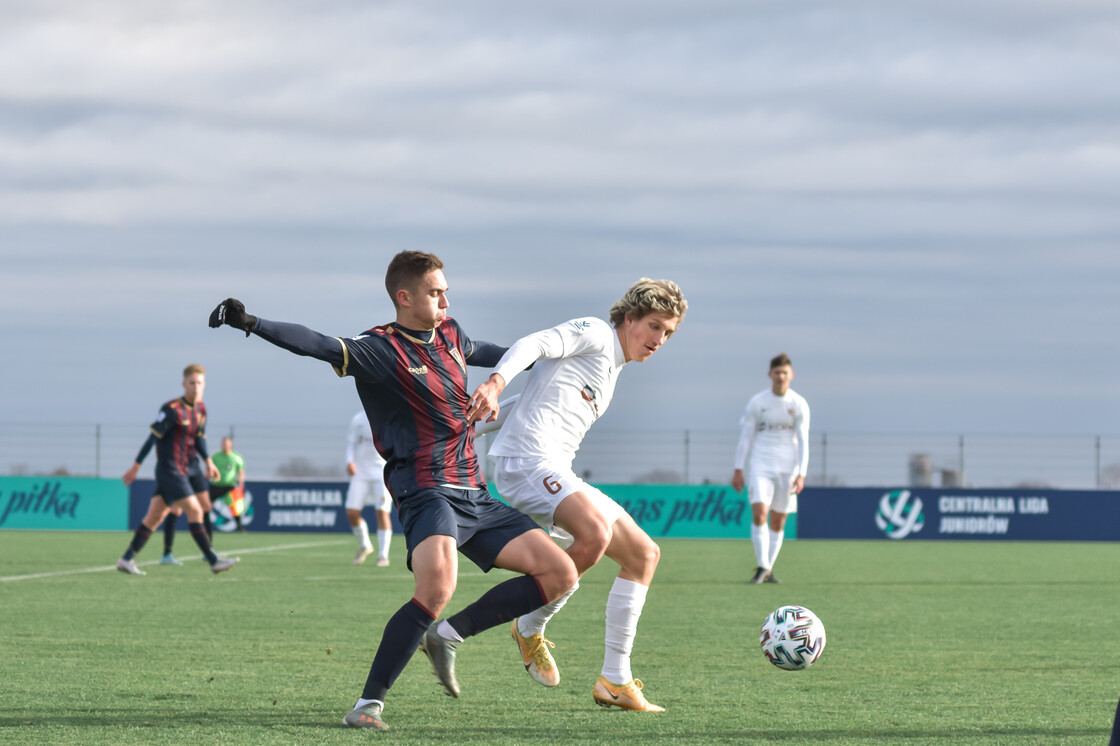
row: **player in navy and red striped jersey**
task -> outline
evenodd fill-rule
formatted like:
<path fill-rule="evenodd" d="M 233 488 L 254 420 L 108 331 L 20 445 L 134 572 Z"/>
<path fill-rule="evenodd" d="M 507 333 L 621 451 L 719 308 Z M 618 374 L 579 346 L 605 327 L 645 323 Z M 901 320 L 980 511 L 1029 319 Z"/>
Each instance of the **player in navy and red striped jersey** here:
<path fill-rule="evenodd" d="M 209 510 L 207 477 L 216 477 L 218 473 L 207 451 L 205 437 L 206 409 L 202 399 L 205 386 L 205 368 L 194 363 L 183 370 L 184 395 L 163 405 L 156 420 L 150 427 L 151 433 L 139 452 L 133 464 L 121 478 L 125 485 L 131 485 L 136 478 L 143 460 L 155 445 L 157 456 L 155 472 L 157 486 L 147 512 L 117 567 L 121 572 L 137 575 L 146 574 L 136 566 L 134 558 L 163 520 L 174 521 L 178 515 L 173 509 L 186 513 L 192 536 L 215 573 L 230 569 L 238 562 L 238 558 L 220 559 L 213 551 L 204 524 L 204 509 Z M 200 456 L 205 462 L 207 472 L 204 476 L 199 463 Z"/>
<path fill-rule="evenodd" d="M 454 320 L 447 318 L 447 285 L 438 256 L 410 250 L 393 257 L 386 274 L 386 286 L 396 310 L 396 321 L 346 339 L 326 336 L 299 325 L 270 321 L 247 314 L 241 302 L 230 298 L 214 309 L 208 322 L 212 328 L 226 324 L 250 332 L 294 353 L 329 362 L 339 376 L 353 376 L 378 449 L 386 461 L 385 475 L 405 533 L 408 565 L 415 577 L 415 593 L 387 623 L 360 699 L 343 721 L 348 726 L 385 729 L 382 713 L 385 695 L 418 647 L 427 654 L 448 695 L 460 696 L 454 669 L 455 646 L 465 638 L 511 620 L 561 596 L 576 582 L 575 564 L 530 518 L 488 495 L 474 448 L 472 425 L 477 418 L 489 415 L 468 392 L 466 365 L 492 367 L 506 348 L 471 340 Z M 458 566 L 456 549 L 486 572 L 496 566 L 524 574 L 498 584 L 460 612 L 434 624 L 455 590 Z"/>

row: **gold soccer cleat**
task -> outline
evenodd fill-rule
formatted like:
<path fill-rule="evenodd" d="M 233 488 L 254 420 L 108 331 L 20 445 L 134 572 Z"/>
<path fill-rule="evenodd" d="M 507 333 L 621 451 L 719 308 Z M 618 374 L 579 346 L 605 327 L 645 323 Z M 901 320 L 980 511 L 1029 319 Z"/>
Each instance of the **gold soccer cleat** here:
<path fill-rule="evenodd" d="M 557 686 L 560 680 L 558 668 L 548 649 L 555 646 L 552 642 L 544 638 L 542 634 L 535 634 L 529 637 L 525 637 L 520 634 L 516 618 L 511 624 L 511 633 L 521 652 L 526 670 L 533 679 L 544 686 L 551 687 Z"/>
<path fill-rule="evenodd" d="M 642 692 L 643 684 L 640 680 L 634 679 L 624 685 L 617 685 L 600 676 L 593 690 L 593 697 L 596 703 L 604 707 L 616 706 L 628 710 L 650 712 L 664 712 L 664 708 L 653 704 L 647 701 Z"/>

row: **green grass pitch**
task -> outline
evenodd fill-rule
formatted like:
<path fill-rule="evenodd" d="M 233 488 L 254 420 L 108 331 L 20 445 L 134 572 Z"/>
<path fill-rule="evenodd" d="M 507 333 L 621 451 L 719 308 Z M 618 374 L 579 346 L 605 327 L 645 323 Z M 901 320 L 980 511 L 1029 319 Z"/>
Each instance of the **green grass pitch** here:
<path fill-rule="evenodd" d="M 663 540 L 662 560 L 639 627 L 633 666 L 651 701 L 668 708 L 662 715 L 597 708 L 590 694 L 602 660 L 603 608 L 615 567 L 607 560 L 584 577 L 581 589 L 549 627 L 562 677 L 560 687 L 545 690 L 526 675 L 506 627 L 490 630 L 461 646 L 457 667 L 464 694 L 456 701 L 443 695 L 422 653 L 414 657 L 391 692 L 385 712 L 390 732 L 346 730 L 340 723 L 359 695 L 384 623 L 411 596 L 412 578 L 403 565 L 403 539 L 395 537 L 391 567 L 352 566 L 353 539 L 347 535 L 222 534 L 216 541 L 220 553 L 242 555 L 241 565 L 220 577 L 209 574 L 185 532 L 177 540 L 185 567 L 158 566 L 159 534 L 139 557 L 147 577 L 129 577 L 110 569 L 129 539 L 125 533 L 0 532 L 0 742 L 16 744 L 350 744 L 375 740 L 396 744 L 969 744 L 1106 744 L 1120 691 L 1120 546 L 1106 544 L 788 541 L 776 569 L 783 584 L 752 586 L 744 582 L 754 566 L 749 541 Z M 758 628 L 771 609 L 790 603 L 805 605 L 820 615 L 828 631 L 828 646 L 818 663 L 804 672 L 784 672 L 768 664 L 758 646 Z M 506 574 L 485 575 L 466 562 L 449 611 L 456 611 Z"/>

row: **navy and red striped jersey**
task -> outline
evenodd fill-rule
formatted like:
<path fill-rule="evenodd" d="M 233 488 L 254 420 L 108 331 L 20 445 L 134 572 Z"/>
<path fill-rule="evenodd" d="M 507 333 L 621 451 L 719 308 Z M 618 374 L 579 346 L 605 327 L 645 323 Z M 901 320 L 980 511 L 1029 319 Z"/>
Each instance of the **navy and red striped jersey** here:
<path fill-rule="evenodd" d="M 193 405 L 187 402 L 185 398 L 181 397 L 164 404 L 161 408 L 157 419 L 149 428 L 156 437 L 157 467 L 169 469 L 187 475 L 188 468 L 197 464 L 199 456 L 198 441 L 205 438 L 206 408 L 204 403 L 200 401 Z"/>
<path fill-rule="evenodd" d="M 458 323 L 447 317 L 435 330 L 418 332 L 392 324 L 375 327 L 348 339 L 328 337 L 303 326 L 258 318 L 253 333 L 299 355 L 307 355 L 331 363 L 339 376 L 352 376 L 373 432 L 376 449 L 386 459 L 385 478 L 391 493 L 398 502 L 419 490 L 445 484 L 486 488 L 474 446 L 472 429 L 467 423 L 466 411 L 469 395 L 466 366 L 494 367 L 507 348 L 469 339 Z"/>
<path fill-rule="evenodd" d="M 456 321 L 447 318 L 433 332 L 412 332 L 394 324 L 372 328 L 363 334 L 343 341 L 347 360 L 335 372 L 352 377 L 373 429 L 375 445 L 386 459 L 386 481 L 394 495 L 401 499 L 419 489 L 445 484 L 467 487 L 486 488 L 474 447 L 473 432 L 466 419 L 468 396 L 466 364 L 493 367 L 505 350 L 492 345 L 485 351 L 470 341 Z"/>

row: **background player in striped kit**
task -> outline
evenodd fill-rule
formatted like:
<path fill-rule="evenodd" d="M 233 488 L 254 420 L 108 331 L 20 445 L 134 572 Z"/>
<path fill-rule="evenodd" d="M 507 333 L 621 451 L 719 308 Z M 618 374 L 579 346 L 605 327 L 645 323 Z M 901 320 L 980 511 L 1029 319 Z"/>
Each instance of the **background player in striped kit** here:
<path fill-rule="evenodd" d="M 358 542 L 358 549 L 354 559 L 354 565 L 362 564 L 373 550 L 367 525 L 362 516 L 362 510 L 365 505 L 374 505 L 377 518 L 378 557 L 377 566 L 388 566 L 392 527 L 390 511 L 392 506 L 392 499 L 384 481 L 385 460 L 376 450 L 372 436 L 371 427 L 364 411 L 360 411 L 353 416 L 349 427 L 346 457 L 347 469 L 350 479 L 345 506 L 349 522 Z"/>
<path fill-rule="evenodd" d="M 803 488 L 808 466 L 810 411 L 806 400 L 790 388 L 794 373 L 790 359 L 784 352 L 770 360 L 771 387 L 753 396 L 744 411 L 741 421 L 742 429 L 735 456 L 732 486 L 738 493 L 748 486 L 753 518 L 751 533 L 757 564 L 751 583 L 779 582 L 772 570 L 782 545 L 787 516 L 797 510 L 797 496 Z M 744 479 L 744 466 L 749 458 L 748 478 Z"/>
<path fill-rule="evenodd" d="M 206 409 L 202 400 L 205 387 L 205 368 L 194 363 L 183 370 L 184 395 L 163 405 L 155 421 L 150 427 L 151 433 L 140 450 L 133 464 L 121 478 L 125 485 L 132 485 L 146 456 L 155 445 L 157 456 L 155 474 L 157 486 L 148 510 L 125 553 L 118 561 L 117 569 L 127 574 L 145 575 L 136 565 L 134 558 L 163 519 L 174 520 L 176 516 L 170 514 L 173 505 L 187 514 L 191 534 L 215 574 L 230 569 L 238 562 L 238 558 L 219 559 L 212 549 L 203 521 L 203 501 L 209 506 L 207 477 L 215 477 L 219 474 L 207 452 L 205 437 Z M 199 463 L 200 457 L 204 460 L 207 472 L 204 476 Z"/>

